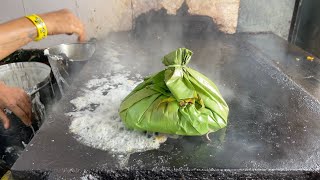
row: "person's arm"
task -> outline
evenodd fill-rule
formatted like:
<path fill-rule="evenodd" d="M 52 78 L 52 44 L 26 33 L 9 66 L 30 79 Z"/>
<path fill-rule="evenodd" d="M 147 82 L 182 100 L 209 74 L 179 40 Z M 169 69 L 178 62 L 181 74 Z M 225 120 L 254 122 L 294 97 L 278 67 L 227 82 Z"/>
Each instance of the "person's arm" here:
<path fill-rule="evenodd" d="M 7 22 L 0 25 L 0 60 L 1 60 L 16 50 L 34 40 L 37 36 L 37 30 L 35 26 L 29 19 L 23 17 L 18 19 Z M 48 35 L 65 34 L 71 34 L 76 33 L 78 36 L 80 41 L 85 41 L 85 32 L 84 27 L 80 20 L 72 13 L 68 10 L 61 10 L 57 11 L 43 14 L 38 14 L 43 20 L 47 27 L 48 31 Z"/>
<path fill-rule="evenodd" d="M 2 59 L 21 47 L 34 40 L 38 36 L 36 27 L 28 18 L 22 17 L 23 18 L 16 19 L 0 25 L 0 61 Z M 23 89 L 18 88 L 10 87 L 6 85 L 0 81 L 0 119 L 6 129 L 10 127 L 10 122 L 4 111 L 4 107 L 10 110 L 17 116 L 27 125 L 31 125 L 31 118 L 32 114 L 31 109 L 31 101 L 29 97 Z M 70 34 L 77 33 L 79 41 L 85 41 L 85 32 L 84 27 L 80 20 L 73 14 L 68 10 L 59 10 L 59 11 L 43 14 L 39 14 L 39 15 L 46 25 L 48 31 L 48 35 L 63 34 Z"/>

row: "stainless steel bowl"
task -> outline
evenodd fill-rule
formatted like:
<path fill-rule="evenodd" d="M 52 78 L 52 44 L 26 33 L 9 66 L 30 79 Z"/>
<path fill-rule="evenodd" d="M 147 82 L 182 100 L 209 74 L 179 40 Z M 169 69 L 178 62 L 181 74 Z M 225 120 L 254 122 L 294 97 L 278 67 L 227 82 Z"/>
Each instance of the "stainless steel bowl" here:
<path fill-rule="evenodd" d="M 50 57 L 50 55 L 64 55 L 68 58 L 67 60 L 72 62 L 77 61 L 86 61 L 90 59 L 95 51 L 95 44 L 92 42 L 88 42 L 90 43 L 78 43 L 62 44 L 49 48 L 48 48 L 44 51 L 46 55 Z"/>
<path fill-rule="evenodd" d="M 61 95 L 64 95 L 65 91 L 67 91 L 69 86 L 77 75 L 81 70 L 88 60 L 90 60 L 93 55 L 95 51 L 95 42 L 89 42 L 87 43 L 81 43 L 61 44 L 44 50 L 44 54 L 47 55 L 49 62 L 53 72 L 55 78 L 59 87 Z"/>

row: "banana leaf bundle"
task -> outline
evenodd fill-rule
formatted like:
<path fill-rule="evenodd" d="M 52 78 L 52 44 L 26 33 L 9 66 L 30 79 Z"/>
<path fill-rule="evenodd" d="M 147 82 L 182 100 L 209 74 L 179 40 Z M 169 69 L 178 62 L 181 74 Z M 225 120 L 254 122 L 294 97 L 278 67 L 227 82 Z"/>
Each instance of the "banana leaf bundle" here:
<path fill-rule="evenodd" d="M 162 57 L 162 62 L 167 68 L 144 79 L 144 81 L 135 88 L 122 102 L 120 106 L 120 116 L 127 128 L 141 131 L 156 132 L 168 134 L 172 134 L 192 136 L 197 136 L 202 135 L 219 130 L 227 125 L 227 119 L 229 110 L 228 106 L 214 83 L 202 74 L 186 66 L 189 62 L 193 53 L 189 50 L 185 48 L 180 48 Z"/>

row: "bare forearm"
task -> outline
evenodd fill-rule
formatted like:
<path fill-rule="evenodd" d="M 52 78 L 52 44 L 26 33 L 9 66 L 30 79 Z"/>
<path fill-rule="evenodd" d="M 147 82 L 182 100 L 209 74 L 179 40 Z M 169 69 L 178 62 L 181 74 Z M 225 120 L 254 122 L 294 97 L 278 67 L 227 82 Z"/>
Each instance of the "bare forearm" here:
<path fill-rule="evenodd" d="M 0 25 L 0 61 L 7 56 L 16 50 L 23 46 L 32 41 L 38 36 L 36 27 L 28 18 L 22 17 L 23 18 L 16 19 Z M 84 27 L 80 20 L 70 11 L 66 9 L 57 11 L 43 14 L 39 15 L 45 23 L 48 31 L 48 35 L 65 34 L 71 34 L 76 33 L 80 41 L 86 40 Z"/>
<path fill-rule="evenodd" d="M 16 19 L 0 25 L 0 61 L 7 56 L 16 50 L 37 38 L 38 34 L 36 26 L 28 18 L 22 17 L 23 18 Z M 29 96 L 21 89 L 10 87 L 6 85 L 0 81 L 0 119 L 3 123 L 5 128 L 9 128 L 9 119 L 3 111 L 4 107 L 10 110 L 22 120 L 26 125 L 30 125 L 31 121 L 31 104 Z M 48 35 L 67 34 L 72 34 L 74 33 L 78 35 L 78 41 L 85 41 L 86 37 L 84 27 L 81 21 L 70 11 L 66 9 L 58 10 L 58 11 L 41 14 L 39 16 L 44 22 L 47 29 Z"/>
<path fill-rule="evenodd" d="M 30 42 L 37 36 L 37 32 L 36 28 L 32 22 L 23 16 L 22 18 L 16 19 L 3 24 L 0 24 L 0 60 L 1 60 L 16 50 Z"/>

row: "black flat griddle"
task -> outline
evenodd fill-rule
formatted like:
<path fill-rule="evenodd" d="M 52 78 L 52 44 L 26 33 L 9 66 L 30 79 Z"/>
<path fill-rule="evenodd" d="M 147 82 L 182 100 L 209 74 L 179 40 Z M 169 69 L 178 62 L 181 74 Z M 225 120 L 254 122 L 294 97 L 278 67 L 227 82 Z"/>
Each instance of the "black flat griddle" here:
<path fill-rule="evenodd" d="M 284 40 L 273 34 L 245 34 L 227 35 L 210 30 L 210 24 L 206 26 L 200 25 L 206 29 L 200 33 L 196 30 L 192 32 L 182 32 L 182 41 L 168 48 L 167 43 L 177 36 L 178 32 L 169 30 L 165 34 L 152 30 L 167 27 L 168 23 L 162 24 L 153 20 L 152 24 L 142 24 L 145 28 L 144 36 L 139 36 L 139 32 L 119 33 L 111 34 L 108 40 L 120 45 L 125 42 L 127 44 L 123 50 L 123 58 L 131 56 L 132 62 L 119 60 L 127 69 L 145 75 L 158 71 L 163 68 L 160 61 L 161 57 L 155 54 L 164 54 L 178 46 L 182 45 L 194 51 L 190 66 L 204 74 L 215 82 L 221 91 L 230 107 L 229 123 L 223 139 L 215 138 L 211 144 L 201 137 L 186 137 L 176 140 L 171 138 L 158 149 L 131 155 L 127 166 L 121 168 L 117 159 L 113 157 L 111 153 L 91 148 L 81 144 L 69 133 L 68 128 L 70 121 L 62 112 L 68 112 L 73 109 L 69 101 L 80 94 L 80 89 L 89 80 L 111 70 L 101 64 L 103 57 L 102 43 L 98 43 L 95 57 L 83 69 L 73 84 L 72 88 L 60 102 L 54 112 L 50 113 L 49 117 L 37 134 L 12 168 L 14 176 L 21 179 L 32 179 L 36 178 L 49 179 L 79 177 L 90 174 L 102 179 L 114 178 L 121 179 L 153 179 L 157 178 L 168 179 L 172 178 L 185 179 L 196 178 L 200 179 L 217 177 L 224 178 L 238 178 L 242 177 L 251 178 L 315 178 L 319 176 L 320 151 L 320 81 L 320 62 L 318 58 L 311 62 L 304 58 L 309 54 L 294 46 L 290 45 Z M 137 59 L 134 54 L 138 51 L 143 51 L 145 57 Z"/>

